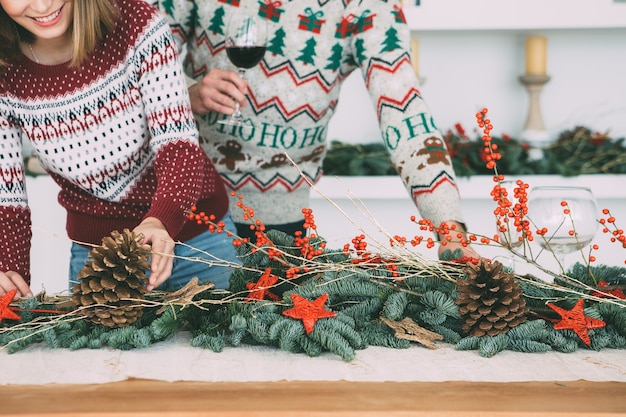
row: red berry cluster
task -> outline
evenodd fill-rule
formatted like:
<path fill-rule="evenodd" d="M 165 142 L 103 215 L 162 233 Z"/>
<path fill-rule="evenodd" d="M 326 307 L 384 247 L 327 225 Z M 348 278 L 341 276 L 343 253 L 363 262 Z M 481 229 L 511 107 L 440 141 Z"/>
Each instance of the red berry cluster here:
<path fill-rule="evenodd" d="M 607 217 L 599 218 L 599 222 L 603 227 L 602 231 L 606 234 L 611 234 L 610 241 L 614 243 L 618 243 L 622 245 L 623 248 L 626 248 L 626 235 L 624 234 L 624 230 L 619 228 L 615 223 L 616 219 L 611 213 L 609 209 L 606 208 L 602 210 L 602 214 Z M 624 262 L 626 265 L 626 260 Z"/>
<path fill-rule="evenodd" d="M 314 258 L 323 254 L 327 244 L 323 241 L 319 242 L 317 247 L 312 243 L 317 237 L 315 232 L 317 227 L 313 213 L 313 210 L 309 208 L 303 208 L 302 211 L 304 218 L 303 228 L 308 230 L 308 236 L 304 233 L 300 231 L 295 231 L 295 245 L 299 250 L 302 258 L 308 261 L 314 260 Z M 297 279 L 302 272 L 306 273 L 310 272 L 310 268 L 305 265 L 291 265 L 286 272 L 286 279 Z"/>
<path fill-rule="evenodd" d="M 456 224 L 449 224 L 443 221 L 439 226 L 435 226 L 431 220 L 427 219 L 420 219 L 416 221 L 416 217 L 412 215 L 411 220 L 419 225 L 420 230 L 434 233 L 441 237 L 440 242 L 441 246 L 445 246 L 454 239 L 464 247 L 467 247 L 473 241 L 477 241 L 477 236 L 469 234 L 467 238 L 461 232 L 457 231 L 457 227 Z M 431 237 L 425 238 L 422 236 L 414 236 L 410 242 L 413 247 L 418 246 L 422 241 L 426 240 L 426 247 L 430 249 L 434 247 L 437 241 Z"/>
<path fill-rule="evenodd" d="M 502 187 L 503 175 L 498 175 L 493 177 L 496 184 L 491 191 L 491 195 L 497 206 L 494 212 L 498 229 L 498 232 L 505 234 L 514 230 L 519 233 L 518 240 L 522 241 L 525 239 L 529 241 L 533 241 L 533 235 L 530 229 L 530 223 L 526 218 L 528 211 L 528 191 L 529 185 L 520 180 L 515 181 L 516 187 L 513 188 L 513 201 L 509 198 L 508 191 L 505 187 Z"/>
<path fill-rule="evenodd" d="M 207 225 L 208 229 L 212 233 L 223 233 L 225 230 L 225 224 L 223 221 L 215 222 L 216 216 L 212 214 L 207 215 L 205 212 L 201 212 L 197 213 L 197 208 L 194 204 L 190 209 L 188 216 L 189 220 L 194 221 L 199 225 L 203 224 Z M 232 232 L 226 231 L 228 237 L 232 236 Z"/>
<path fill-rule="evenodd" d="M 496 169 L 496 161 L 501 160 L 501 154 L 499 153 L 497 144 L 491 142 L 492 140 L 491 132 L 493 128 L 490 119 L 487 118 L 488 108 L 483 108 L 480 112 L 476 113 L 476 117 L 478 126 L 483 129 L 483 133 L 482 138 L 484 147 L 481 157 L 486 164 L 486 168 L 491 169 Z"/>
<path fill-rule="evenodd" d="M 514 200 L 511 200 L 505 187 L 501 187 L 504 180 L 504 175 L 499 174 L 497 168 L 497 161 L 503 157 L 498 151 L 497 145 L 491 142 L 491 132 L 493 128 L 490 119 L 487 118 L 488 109 L 484 108 L 476 114 L 477 125 L 484 130 L 482 138 L 484 145 L 483 152 L 485 156 L 486 168 L 495 170 L 493 179 L 495 184 L 490 194 L 497 205 L 494 212 L 499 233 L 506 234 L 514 231 L 519 233 L 518 240 L 534 241 L 533 235 L 530 229 L 530 223 L 526 218 L 528 211 L 528 185 L 519 180 L 516 181 L 516 186 L 513 190 L 513 196 Z M 500 243 L 500 235 L 494 234 L 493 238 L 481 237 L 480 242 L 484 244 L 490 244 L 491 242 Z M 511 245 L 514 243 L 509 241 L 507 244 Z M 541 230 L 536 232 L 540 234 Z"/>
<path fill-rule="evenodd" d="M 382 265 L 390 272 L 393 278 L 399 278 L 397 260 L 396 258 L 386 258 L 379 255 L 372 254 L 366 250 L 367 246 L 367 242 L 365 240 L 365 235 L 361 234 L 353 238 L 351 242 L 354 250 L 350 250 L 350 244 L 344 244 L 343 251 L 346 256 L 350 256 L 351 251 L 357 256 L 351 260 L 351 264 L 357 264 L 366 267 L 370 266 L 375 267 Z M 398 240 L 403 238 L 397 236 Z"/>
<path fill-rule="evenodd" d="M 365 234 L 360 234 L 362 235 L 355 236 L 351 241 L 353 247 L 353 251 L 358 258 L 362 258 L 363 256 L 367 256 L 368 252 L 366 250 L 367 246 L 367 242 L 365 240 Z M 350 244 L 345 244 L 343 247 L 343 251 L 346 256 L 349 256 L 351 251 Z"/>
<path fill-rule="evenodd" d="M 319 256 L 323 254 L 326 247 L 326 242 L 320 242 L 317 248 L 311 244 L 311 240 L 315 239 L 317 236 L 315 232 L 317 228 L 312 209 L 308 208 L 303 208 L 302 211 L 305 219 L 303 227 L 309 231 L 309 236 L 304 235 L 300 230 L 295 233 L 295 244 L 299 249 L 302 257 L 308 260 L 312 260 L 315 256 Z"/>

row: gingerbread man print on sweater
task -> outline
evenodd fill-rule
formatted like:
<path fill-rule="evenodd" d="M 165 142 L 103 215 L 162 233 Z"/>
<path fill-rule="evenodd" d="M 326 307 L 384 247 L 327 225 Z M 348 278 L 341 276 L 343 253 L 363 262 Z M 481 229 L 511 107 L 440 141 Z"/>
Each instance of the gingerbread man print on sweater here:
<path fill-rule="evenodd" d="M 224 146 L 221 145 L 217 147 L 217 151 L 225 157 L 214 162 L 217 164 L 226 166 L 229 170 L 234 171 L 236 166 L 237 161 L 243 161 L 246 159 L 246 155 L 241 152 L 242 148 L 241 144 L 234 140 L 228 140 Z"/>
<path fill-rule="evenodd" d="M 300 161 L 298 161 L 298 163 L 305 162 L 320 162 L 325 149 L 325 145 L 324 145 L 316 147 L 311 154 L 302 157 Z"/>
<path fill-rule="evenodd" d="M 292 163 L 291 162 L 285 153 L 273 155 L 270 161 L 263 164 L 259 166 L 263 169 L 267 169 L 284 165 Z M 321 161 L 322 155 L 325 149 L 324 145 L 316 147 L 310 154 L 304 156 L 300 159 L 294 162 L 296 164 L 300 164 L 304 162 L 317 162 Z"/>
<path fill-rule="evenodd" d="M 414 153 L 411 155 L 413 156 L 429 155 L 426 161 L 427 164 L 431 165 L 439 163 L 443 163 L 446 165 L 450 165 L 450 163 L 444 142 L 440 138 L 432 136 L 424 141 L 425 147 Z M 423 169 L 427 166 L 423 164 L 420 164 L 419 169 Z"/>
<path fill-rule="evenodd" d="M 261 169 L 269 169 L 275 167 L 286 165 L 289 161 L 287 157 L 284 153 L 280 153 L 282 154 L 277 154 L 272 156 L 271 160 L 260 165 Z"/>

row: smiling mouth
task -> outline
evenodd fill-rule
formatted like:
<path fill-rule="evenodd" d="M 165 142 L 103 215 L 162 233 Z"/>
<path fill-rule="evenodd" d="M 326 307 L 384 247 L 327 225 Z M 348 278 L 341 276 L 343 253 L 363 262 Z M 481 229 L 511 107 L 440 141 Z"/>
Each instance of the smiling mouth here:
<path fill-rule="evenodd" d="M 60 8 L 55 12 L 47 16 L 43 17 L 30 17 L 34 20 L 41 23 L 47 23 L 52 21 L 59 16 L 59 15 L 63 9 L 64 6 Z"/>

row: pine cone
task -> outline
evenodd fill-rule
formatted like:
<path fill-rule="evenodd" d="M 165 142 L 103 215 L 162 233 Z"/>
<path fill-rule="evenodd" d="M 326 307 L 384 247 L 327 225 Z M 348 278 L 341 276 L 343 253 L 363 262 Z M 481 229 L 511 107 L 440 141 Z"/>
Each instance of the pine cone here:
<path fill-rule="evenodd" d="M 464 323 L 461 330 L 472 336 L 494 336 L 506 332 L 510 329 L 526 321 L 527 309 L 521 288 L 512 274 L 502 272 L 503 265 L 498 261 L 490 262 L 483 258 L 477 263 L 467 263 L 465 270 L 468 280 L 457 280 L 457 287 L 459 291 L 456 302 L 459 306 L 459 313 Z"/>
<path fill-rule="evenodd" d="M 125 327 L 133 323 L 141 317 L 143 313 L 141 302 L 145 297 L 147 280 L 145 271 L 149 269 L 148 256 L 151 250 L 150 245 L 143 245 L 139 243 L 143 237 L 125 229 L 123 233 L 114 230 L 109 237 L 103 238 L 101 246 L 94 247 L 89 254 L 91 260 L 87 260 L 78 277 L 79 282 L 73 286 L 72 300 L 76 307 L 87 307 L 80 310 L 81 314 L 85 315 L 89 321 L 109 327 Z"/>

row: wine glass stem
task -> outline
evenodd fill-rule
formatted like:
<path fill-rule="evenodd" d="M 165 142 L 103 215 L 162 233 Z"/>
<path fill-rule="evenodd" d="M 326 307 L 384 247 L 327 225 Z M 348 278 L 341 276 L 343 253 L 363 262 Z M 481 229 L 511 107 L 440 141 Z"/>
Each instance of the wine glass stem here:
<path fill-rule="evenodd" d="M 235 120 L 239 120 L 242 118 L 242 114 L 240 110 L 240 106 L 239 102 L 236 101 L 235 103 L 235 107 L 232 117 Z"/>
<path fill-rule="evenodd" d="M 232 117 L 232 119 L 237 121 L 242 123 L 243 119 L 242 114 L 240 109 L 240 105 L 238 101 L 235 101 L 235 108 Z M 245 68 L 238 68 L 238 72 L 241 78 L 245 80 L 244 76 L 246 71 Z"/>
<path fill-rule="evenodd" d="M 557 260 L 559 264 L 559 268 L 561 269 L 563 273 L 566 273 L 568 269 L 566 263 L 566 255 L 564 254 L 558 254 L 557 256 Z"/>

